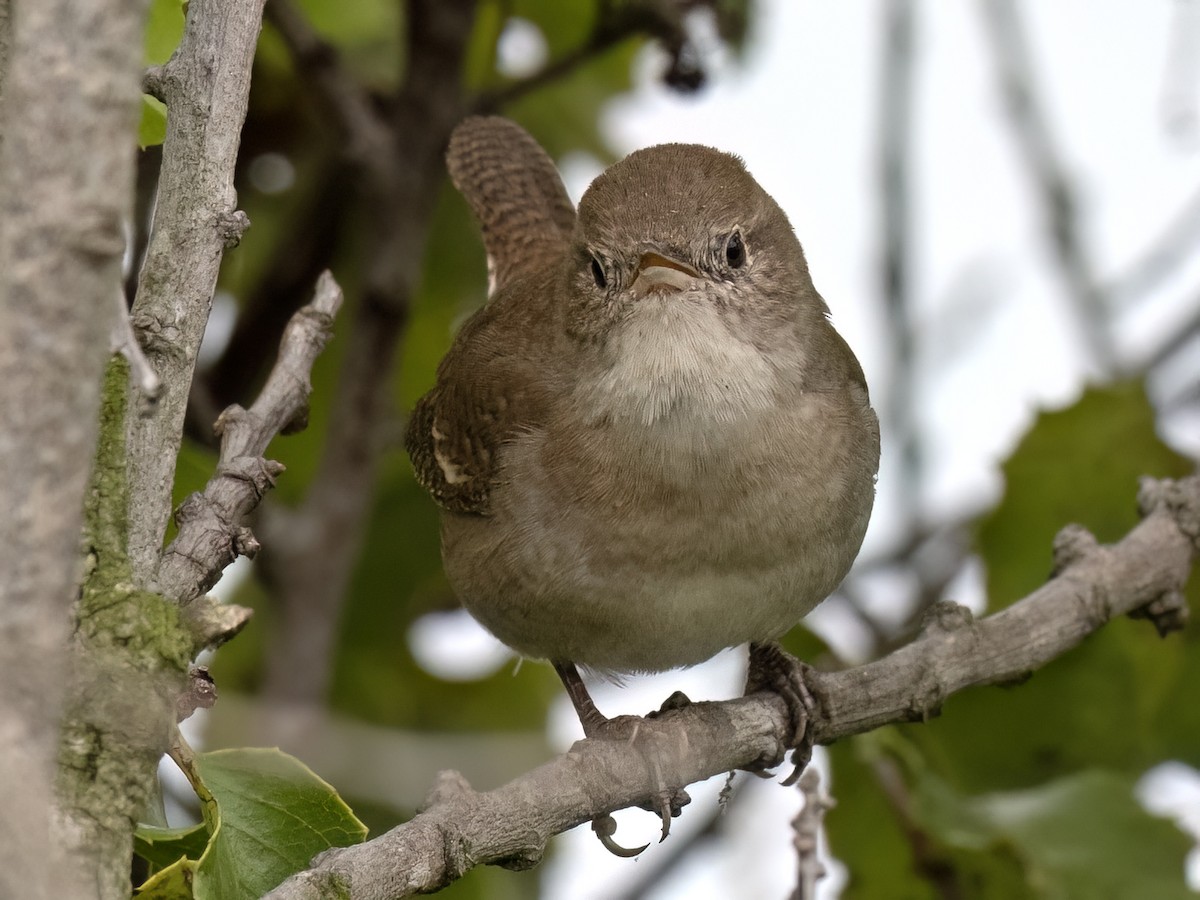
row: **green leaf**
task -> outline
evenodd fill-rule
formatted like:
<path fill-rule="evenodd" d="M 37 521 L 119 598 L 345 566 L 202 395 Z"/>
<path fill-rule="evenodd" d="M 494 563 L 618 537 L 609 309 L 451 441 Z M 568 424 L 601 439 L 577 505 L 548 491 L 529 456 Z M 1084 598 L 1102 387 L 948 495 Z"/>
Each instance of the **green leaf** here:
<path fill-rule="evenodd" d="M 196 868 L 196 861 L 184 858 L 180 858 L 173 864 L 153 875 L 142 885 L 135 890 L 133 896 L 141 900 L 194 900 L 192 887 Z"/>
<path fill-rule="evenodd" d="M 833 779 L 831 791 L 838 803 L 826 816 L 825 825 L 830 853 L 847 867 L 849 877 L 844 896 L 858 900 L 939 900 L 934 885 L 920 876 L 912 844 L 872 771 L 869 736 L 837 742 L 829 748 Z"/>
<path fill-rule="evenodd" d="M 917 807 L 925 825 L 941 838 L 960 847 L 976 849 L 996 848 L 1015 855 L 1025 870 L 1025 880 L 1035 896 L 1065 900 L 1090 900 L 1101 897 L 1117 900 L 1183 900 L 1196 897 L 1185 884 L 1184 865 L 1190 842 L 1175 826 L 1146 812 L 1135 799 L 1133 777 L 1092 769 L 1024 791 L 993 794 L 963 801 L 936 778 L 926 777 L 919 782 Z"/>
<path fill-rule="evenodd" d="M 886 728 L 830 747 L 837 805 L 826 818 L 831 853 L 846 864 L 850 876 L 845 896 L 861 900 L 936 900 L 950 895 L 968 900 L 1092 900 L 1099 897 L 1108 900 L 1181 900 L 1189 896 L 1183 870 L 1190 842 L 1173 824 L 1148 814 L 1134 798 L 1135 777 L 1097 770 L 1086 770 L 1027 790 L 970 795 L 959 791 L 933 771 L 906 729 Z"/>
<path fill-rule="evenodd" d="M 989 609 L 1005 607 L 1040 586 L 1048 574 L 1053 536 L 1066 524 L 1076 522 L 1091 530 L 1102 543 L 1119 539 L 1137 523 L 1134 495 L 1139 476 L 1182 477 L 1191 471 L 1192 463 L 1166 446 L 1156 434 L 1156 415 L 1139 380 L 1086 391 L 1077 403 L 1063 410 L 1042 413 L 1003 467 L 1006 488 L 1002 503 L 982 522 L 977 539 L 987 567 Z"/>
<path fill-rule="evenodd" d="M 1027 682 L 1008 688 L 977 688 L 950 697 L 940 718 L 911 732 L 939 773 L 962 791 L 980 792 L 1028 787 L 1096 765 L 1135 776 L 1164 758 L 1178 758 L 1195 766 L 1200 760 L 1200 710 L 1186 699 L 1200 676 L 1200 638 L 1194 629 L 1161 640 L 1147 623 L 1124 619 L 1109 623 L 1081 645 L 1033 674 Z M 1053 538 L 1058 529 L 1072 521 L 1086 526 L 1103 542 L 1120 538 L 1138 522 L 1134 499 L 1139 475 L 1176 476 L 1190 472 L 1190 463 L 1164 445 L 1155 434 L 1154 412 L 1138 382 L 1087 391 L 1072 408 L 1041 415 L 1004 467 L 1006 490 L 1002 503 L 981 525 L 978 544 L 987 567 L 990 607 L 1005 606 L 1040 586 L 1048 575 Z"/>
<path fill-rule="evenodd" d="M 144 38 L 144 58 L 147 65 L 159 65 L 166 62 L 175 51 L 183 35 L 185 22 L 183 0 L 151 0 L 146 22 L 146 28 Z"/>
<path fill-rule="evenodd" d="M 146 825 L 139 825 L 134 834 L 134 851 L 140 857 L 146 860 L 156 869 L 168 868 L 183 857 L 196 861 L 203 855 L 209 840 L 209 832 L 207 826 L 202 823 L 193 826 L 177 828 L 163 828 Z"/>
<path fill-rule="evenodd" d="M 141 116 L 138 128 L 138 144 L 143 149 L 162 144 L 165 139 L 167 120 L 167 108 L 161 101 L 148 95 L 142 94 Z"/>
<path fill-rule="evenodd" d="M 206 811 L 213 837 L 196 870 L 195 897 L 200 900 L 234 900 L 259 897 L 293 873 L 306 867 L 315 855 L 325 849 L 362 842 L 367 830 L 330 786 L 292 756 L 275 749 L 246 748 L 198 754 L 196 763 L 201 779 L 214 798 L 215 809 Z"/>

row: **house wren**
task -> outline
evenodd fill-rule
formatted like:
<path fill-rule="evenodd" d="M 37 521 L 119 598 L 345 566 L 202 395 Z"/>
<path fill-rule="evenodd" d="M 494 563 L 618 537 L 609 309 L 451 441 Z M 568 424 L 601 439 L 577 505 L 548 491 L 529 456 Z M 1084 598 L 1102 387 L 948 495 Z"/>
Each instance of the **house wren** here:
<path fill-rule="evenodd" d="M 418 477 L 441 508 L 443 561 L 450 583 L 466 608 L 498 638 L 525 656 L 553 661 L 590 737 L 607 721 L 592 705 L 574 664 L 605 673 L 653 672 L 696 664 L 729 647 L 752 642 L 751 687 L 777 682 L 752 670 L 780 661 L 773 643 L 838 586 L 859 550 L 872 508 L 880 436 L 860 365 L 832 325 L 786 215 L 734 156 L 699 145 L 669 144 L 636 151 L 597 178 L 574 210 L 550 158 L 527 133 L 506 119 L 467 118 L 450 138 L 448 171 L 481 223 L 492 283 L 489 301 L 462 328 L 411 419 L 405 441 Z"/>

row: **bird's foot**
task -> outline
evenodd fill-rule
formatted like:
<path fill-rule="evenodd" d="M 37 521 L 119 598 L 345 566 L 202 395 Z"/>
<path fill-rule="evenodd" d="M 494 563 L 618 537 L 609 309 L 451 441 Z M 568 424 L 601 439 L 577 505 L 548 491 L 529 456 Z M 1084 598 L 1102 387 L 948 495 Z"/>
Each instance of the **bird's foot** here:
<path fill-rule="evenodd" d="M 663 736 L 657 731 L 643 727 L 647 720 L 653 720 L 689 705 L 691 701 L 681 692 L 674 692 L 659 709 L 642 716 L 620 716 L 609 719 L 590 717 L 584 725 L 588 739 L 619 740 L 634 746 L 647 764 L 655 787 L 653 798 L 637 805 L 641 809 L 658 814 L 662 822 L 660 842 L 666 839 L 670 832 L 671 820 L 680 815 L 683 807 L 690 803 L 690 795 L 681 787 L 673 787 L 668 784 L 660 761 L 668 752 L 668 748 L 662 746 Z M 616 855 L 627 857 L 637 856 L 647 848 L 649 844 L 636 848 L 624 848 L 613 839 L 617 823 L 608 814 L 593 819 L 592 826 L 605 848 Z"/>
<path fill-rule="evenodd" d="M 788 710 L 790 734 L 787 745 L 792 751 L 793 772 L 782 782 L 787 786 L 794 784 L 810 760 L 812 753 L 812 741 L 807 728 L 808 720 L 816 704 L 805 682 L 805 676 L 809 667 L 785 651 L 775 642 L 752 642 L 750 646 L 749 666 L 744 694 L 748 695 L 761 691 L 771 691 L 783 699 Z M 769 777 L 767 771 L 783 761 L 780 757 L 775 759 L 761 759 L 747 770 L 762 777 Z"/>
<path fill-rule="evenodd" d="M 651 799 L 639 807 L 658 813 L 662 821 L 661 843 L 668 836 L 671 822 L 690 801 L 690 797 L 682 787 L 671 787 L 666 782 L 660 762 L 668 749 L 661 746 L 662 735 L 655 730 L 642 728 L 647 720 L 656 718 L 689 705 L 691 701 L 682 692 L 675 692 L 655 711 L 645 717 L 623 716 L 610 719 L 598 711 L 574 664 L 563 661 L 553 661 L 554 666 L 577 712 L 586 737 L 592 739 L 624 741 L 635 746 L 646 761 L 655 785 L 655 793 Z M 592 827 L 605 847 L 617 856 L 634 857 L 647 848 L 648 844 L 638 848 L 624 848 L 612 839 L 617 825 L 610 815 L 604 814 L 593 820 Z"/>

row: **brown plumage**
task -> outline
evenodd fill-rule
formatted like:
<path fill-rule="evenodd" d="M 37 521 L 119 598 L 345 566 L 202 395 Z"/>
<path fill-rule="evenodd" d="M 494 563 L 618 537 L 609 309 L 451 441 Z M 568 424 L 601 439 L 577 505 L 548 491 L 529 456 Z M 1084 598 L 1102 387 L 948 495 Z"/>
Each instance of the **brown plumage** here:
<path fill-rule="evenodd" d="M 672 144 L 637 151 L 602 174 L 574 212 L 549 158 L 523 130 L 500 118 L 472 118 L 461 124 L 451 140 L 447 166 L 483 227 L 494 283 L 490 299 L 463 327 L 412 418 L 405 440 L 419 479 L 442 508 L 443 557 L 450 582 L 466 608 L 503 641 L 525 655 L 554 660 L 569 683 L 570 662 L 612 672 L 653 671 L 699 663 L 727 646 L 779 638 L 838 585 L 858 552 L 872 506 L 879 451 L 878 425 L 857 359 L 831 326 L 787 217 L 736 158 L 704 146 Z"/>

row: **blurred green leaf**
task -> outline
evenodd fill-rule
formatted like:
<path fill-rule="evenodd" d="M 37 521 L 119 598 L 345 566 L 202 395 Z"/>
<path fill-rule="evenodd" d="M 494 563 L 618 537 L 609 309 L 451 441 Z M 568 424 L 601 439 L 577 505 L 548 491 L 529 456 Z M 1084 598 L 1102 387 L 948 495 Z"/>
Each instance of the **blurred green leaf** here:
<path fill-rule="evenodd" d="M 905 898 L 939 900 L 949 895 L 967 900 L 1005 900 L 1017 897 L 1033 900 L 1138 900 L 1194 897 L 1184 881 L 1184 865 L 1190 842 L 1172 823 L 1150 816 L 1135 800 L 1134 777 L 1090 769 L 1022 791 L 971 795 L 957 791 L 929 767 L 918 746 L 907 739 L 912 732 L 889 727 L 830 747 L 838 806 L 826 816 L 831 853 L 847 865 L 850 879 L 843 896 L 849 900 Z"/>
<path fill-rule="evenodd" d="M 1185 885 L 1184 869 L 1190 841 L 1174 824 L 1147 814 L 1134 797 L 1135 778 L 1098 770 L 1087 770 L 1025 791 L 993 794 L 964 801 L 935 778 L 927 777 L 918 787 L 920 813 L 923 823 L 941 838 L 963 848 L 978 849 L 997 848 L 1020 859 L 1030 893 L 1023 896 L 1085 900 L 1102 897 L 1114 900 L 1183 900 L 1196 897 Z"/>
<path fill-rule="evenodd" d="M 147 16 L 144 37 L 144 58 L 147 65 L 160 65 L 166 62 L 178 46 L 184 32 L 185 20 L 183 0 L 151 0 Z"/>
<path fill-rule="evenodd" d="M 144 93 L 142 96 L 141 115 L 138 128 L 138 145 L 142 149 L 162 144 L 165 139 L 167 123 L 167 108 L 161 101 Z"/>
<path fill-rule="evenodd" d="M 1137 523 L 1135 496 L 1139 476 L 1178 477 L 1189 474 L 1194 464 L 1165 445 L 1156 434 L 1156 415 L 1139 380 L 1101 388 L 1091 388 L 1072 406 L 1058 411 L 1042 413 L 1003 467 L 1006 488 L 1002 503 L 981 524 L 977 541 L 987 567 L 987 587 L 990 610 L 1001 608 L 1030 593 L 1044 582 L 1050 569 L 1050 552 L 1054 535 L 1069 522 L 1083 524 L 1102 542 L 1116 541 Z"/>
<path fill-rule="evenodd" d="M 303 868 L 322 850 L 362 842 L 367 831 L 333 789 L 296 759 L 276 749 L 247 748 L 199 754 L 196 758 L 197 771 L 215 801 L 215 810 L 206 811 L 213 837 L 196 870 L 195 891 L 196 900 L 235 900 L 259 897 L 291 874 Z"/>
<path fill-rule="evenodd" d="M 837 798 L 837 805 L 826 814 L 825 825 L 830 853 L 848 868 L 848 881 L 842 896 L 849 900 L 940 900 L 934 884 L 920 875 L 912 844 L 870 767 L 870 760 L 863 752 L 867 745 L 861 738 L 854 738 L 829 746 L 833 783 L 829 791 Z"/>

